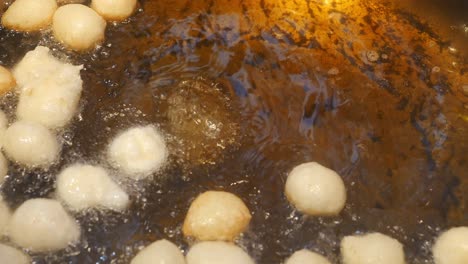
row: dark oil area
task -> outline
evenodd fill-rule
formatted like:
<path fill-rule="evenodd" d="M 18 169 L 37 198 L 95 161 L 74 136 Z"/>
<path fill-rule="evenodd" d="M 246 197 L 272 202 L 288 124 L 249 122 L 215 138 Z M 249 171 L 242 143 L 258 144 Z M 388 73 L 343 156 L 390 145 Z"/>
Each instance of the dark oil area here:
<path fill-rule="evenodd" d="M 154 123 L 166 135 L 171 153 L 168 165 L 149 182 L 125 183 L 133 201 L 130 209 L 123 214 L 92 211 L 76 216 L 82 227 L 82 242 L 75 247 L 61 252 L 34 256 L 35 263 L 128 263 L 141 247 L 157 239 L 166 238 L 187 249 L 190 244 L 181 233 L 181 226 L 190 203 L 198 193 L 211 189 L 230 191 L 240 196 L 252 211 L 253 217 L 249 230 L 237 241 L 260 263 L 280 263 L 297 249 L 308 248 L 324 254 L 334 262 L 339 263 L 339 243 L 342 236 L 369 231 L 379 231 L 397 238 L 404 244 L 408 263 L 432 263 L 430 250 L 433 240 L 441 230 L 453 226 L 468 225 L 468 54 L 467 3 L 460 1 L 398 1 L 394 2 L 354 0 L 333 1 L 279 0 L 154 0 L 140 1 L 140 10 L 127 22 L 108 26 L 106 43 L 96 51 L 82 55 L 66 52 L 51 40 L 50 34 L 18 34 L 0 28 L 0 63 L 11 67 L 38 44 L 54 47 L 57 55 L 66 56 L 73 64 L 83 64 L 84 93 L 81 113 L 72 126 L 61 134 L 65 141 L 62 160 L 49 171 L 25 171 L 11 165 L 10 177 L 1 189 L 13 208 L 30 197 L 53 197 L 55 173 L 69 162 L 86 161 L 105 164 L 103 152 L 111 137 L 129 125 Z M 346 207 L 338 217 L 304 217 L 289 205 L 283 193 L 285 178 L 294 166 L 306 161 L 316 161 L 339 172 L 346 183 L 348 196 Z"/>

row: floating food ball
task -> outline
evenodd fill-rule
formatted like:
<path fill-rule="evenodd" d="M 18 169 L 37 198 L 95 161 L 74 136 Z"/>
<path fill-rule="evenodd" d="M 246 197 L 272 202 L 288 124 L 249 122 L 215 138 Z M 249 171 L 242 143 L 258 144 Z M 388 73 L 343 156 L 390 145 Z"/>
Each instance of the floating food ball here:
<path fill-rule="evenodd" d="M 91 3 L 91 8 L 93 9 L 103 17 L 107 20 L 114 21 L 119 21 L 124 20 L 132 15 L 136 7 L 137 0 L 93 0 Z"/>
<path fill-rule="evenodd" d="M 74 50 L 81 51 L 91 49 L 102 42 L 105 38 L 104 34 L 105 34 L 106 23 L 104 19 L 92 9 L 84 5 L 78 4 L 69 4 L 59 7 L 54 15 L 52 27 L 55 38 L 69 48 Z"/>
<path fill-rule="evenodd" d="M 244 250 L 237 246 L 231 243 L 218 241 L 208 241 L 206 242 L 202 242 L 195 245 L 190 249 L 186 257 L 187 264 L 253 264 L 255 263 L 252 259 Z"/>
<path fill-rule="evenodd" d="M 344 237 L 341 243 L 341 251 L 343 264 L 405 264 L 405 258 L 402 244 L 397 240 L 385 235 L 378 233 L 372 233 L 367 235 L 357 236 L 350 236 Z"/>
<path fill-rule="evenodd" d="M 343 209 L 346 201 L 346 190 L 342 179 L 336 172 L 321 165 L 315 162 L 308 162 L 300 165 L 294 168 L 289 174 L 286 182 L 285 189 L 286 197 L 299 211 L 309 215 L 319 215 L 321 216 L 336 215 Z"/>
<path fill-rule="evenodd" d="M 468 263 L 468 227 L 456 227 L 448 230 L 443 233 L 438 237 L 432 250 L 434 258 L 435 264 L 464 264 Z"/>
<path fill-rule="evenodd" d="M 11 72 L 7 69 L 1 66 L 0 67 L 0 96 L 1 96 L 12 90 L 15 87 L 16 83 L 14 78 Z"/>
<path fill-rule="evenodd" d="M 217 191 L 208 191 L 198 196 L 192 203 L 189 209 L 183 225 L 183 232 L 185 236 L 190 236 L 200 240 L 219 240 L 232 241 L 246 229 L 251 219 L 251 215 L 248 208 L 240 198 L 233 194 L 227 192 Z"/>
<path fill-rule="evenodd" d="M 165 161 L 167 156 L 167 149 L 162 135 L 154 127 L 149 125 L 150 126 L 140 126 L 131 128 L 123 132 L 113 139 L 108 148 L 108 157 L 111 164 L 122 171 L 129 176 L 135 179 L 141 179 L 149 176 L 161 168 Z"/>
<path fill-rule="evenodd" d="M 286 263 L 284 264 L 331 264 L 326 258 L 321 255 L 305 249 L 297 251 L 286 261 Z"/>
<path fill-rule="evenodd" d="M 11 214 L 10 210 L 8 206 L 1 196 L 0 197 L 0 240 L 6 233 L 8 228 L 8 224 L 11 216 Z"/>
<path fill-rule="evenodd" d="M 45 127 L 37 123 L 26 121 L 18 121 L 14 123 L 6 130 L 5 135 L 4 150 L 8 157 L 16 162 L 29 167 L 47 167 L 57 160 L 61 147 L 55 135 Z"/>
<path fill-rule="evenodd" d="M 81 66 L 76 66 L 66 63 L 60 61 L 50 54 L 49 49 L 45 47 L 38 46 L 35 50 L 28 52 L 25 56 L 14 69 L 14 74 L 18 82 L 18 89 L 20 93 L 17 109 L 17 117 L 20 119 L 34 121 L 39 123 L 49 128 L 59 128 L 67 125 L 76 113 L 82 90 L 82 81 L 80 75 Z"/>
<path fill-rule="evenodd" d="M 13 247 L 2 244 L 0 244 L 0 253 L 1 261 L 0 263 L 11 264 L 30 264 L 31 262 L 30 258 L 21 251 Z"/>
<path fill-rule="evenodd" d="M 186 264 L 185 259 L 183 255 L 178 247 L 172 243 L 166 240 L 160 240 L 151 244 L 139 252 L 132 260 L 130 264 Z"/>
<path fill-rule="evenodd" d="M 80 235 L 80 228 L 72 217 L 68 215 L 60 203 L 57 201 L 49 199 L 38 198 L 29 200 L 23 203 L 12 215 L 10 223 L 10 237 L 15 244 L 35 252 L 53 251 L 63 249 L 69 245 L 78 242 Z"/>
<path fill-rule="evenodd" d="M 57 5 L 56 0 L 15 0 L 3 15 L 2 18 L 2 22 L 3 26 L 7 28 L 12 29 L 19 31 L 34 31 L 44 29 L 48 27 L 51 22 L 54 13 L 57 9 Z"/>
<path fill-rule="evenodd" d="M 118 211 L 123 210 L 129 205 L 129 197 L 110 177 L 106 171 L 101 167 L 81 164 L 75 164 L 66 168 L 58 175 L 57 182 L 57 193 L 60 199 L 64 201 L 68 206 L 75 210 L 83 210 L 88 208 L 99 207 L 105 208 Z"/>

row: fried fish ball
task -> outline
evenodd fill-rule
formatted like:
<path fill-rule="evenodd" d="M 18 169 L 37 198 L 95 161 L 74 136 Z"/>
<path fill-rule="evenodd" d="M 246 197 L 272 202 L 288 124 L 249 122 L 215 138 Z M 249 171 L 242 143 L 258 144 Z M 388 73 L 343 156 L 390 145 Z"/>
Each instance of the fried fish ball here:
<path fill-rule="evenodd" d="M 1 96 L 12 90 L 15 87 L 16 83 L 14 78 L 12 74 L 9 70 L 2 66 L 0 66 L 0 96 Z"/>
<path fill-rule="evenodd" d="M 51 199 L 38 198 L 29 200 L 23 203 L 13 214 L 10 221 L 9 231 L 10 237 L 14 243 L 22 247 L 30 250 L 34 252 L 41 252 L 54 251 L 66 248 L 69 245 L 77 243 L 80 237 L 80 228 L 73 218 L 67 213 L 59 202 Z"/>
<path fill-rule="evenodd" d="M 468 263 L 468 227 L 456 227 L 448 230 L 441 234 L 437 239 L 432 249 L 434 258 L 435 264 L 464 264 Z"/>
<path fill-rule="evenodd" d="M 152 126 L 149 125 L 147 126 L 141 126 L 133 127 L 123 132 L 113 139 L 108 148 L 107 152 L 110 163 L 115 167 L 119 169 L 127 175 L 135 179 L 140 179 L 148 177 L 162 167 L 167 157 L 167 150 L 163 136 Z"/>
<path fill-rule="evenodd" d="M 251 215 L 248 208 L 240 198 L 233 194 L 227 192 L 217 191 L 208 191 L 199 195 L 191 204 L 183 225 L 183 231 L 184 235 L 194 237 L 199 240 L 219 240 L 232 241 L 246 229 L 251 219 Z"/>
<path fill-rule="evenodd" d="M 14 74 L 18 82 L 18 88 L 20 95 L 16 113 L 18 118 L 24 120 L 28 120 L 37 122 L 49 128 L 59 128 L 68 124 L 73 117 L 77 110 L 82 90 L 82 80 L 80 74 L 82 66 L 76 66 L 62 62 L 50 54 L 50 50 L 46 47 L 38 46 L 36 49 L 27 53 L 14 69 Z"/>
<path fill-rule="evenodd" d="M 195 245 L 190 249 L 186 257 L 187 264 L 255 264 L 251 257 L 241 248 L 231 243 L 218 241 L 205 241 L 207 242 L 202 242 Z"/>
<path fill-rule="evenodd" d="M 341 243 L 341 251 L 343 264 L 405 264 L 405 258 L 402 244 L 397 240 L 380 233 L 371 233 L 360 236 L 350 236 L 344 237 Z"/>
<path fill-rule="evenodd" d="M 11 264 L 29 264 L 31 263 L 31 259 L 21 251 L 8 245 L 0 244 L 0 254 L 1 258 L 0 259 L 0 263 Z"/>
<path fill-rule="evenodd" d="M 53 17 L 52 30 L 56 39 L 72 50 L 81 51 L 92 49 L 97 45 L 104 41 L 105 37 L 106 22 L 101 16 L 92 9 L 82 4 L 68 4 L 58 8 Z"/>
<path fill-rule="evenodd" d="M 58 175 L 57 182 L 57 191 L 58 197 L 62 200 L 71 208 L 75 210 L 82 210 L 95 207 L 101 207 L 117 211 L 125 210 L 129 203 L 129 197 L 110 177 L 106 171 L 101 167 L 82 164 L 73 164 L 65 169 Z"/>
<path fill-rule="evenodd" d="M 185 264 L 185 259 L 183 255 L 178 247 L 172 243 L 168 241 L 163 239 L 155 242 L 151 244 L 139 252 L 132 260 L 130 264 Z"/>
<path fill-rule="evenodd" d="M 337 215 L 344 208 L 346 200 L 346 190 L 342 179 L 336 172 L 321 165 L 315 162 L 309 162 L 297 166 L 289 173 L 285 187 L 285 193 L 287 198 L 299 211 L 309 215 L 318 215 L 322 216 Z"/>
<path fill-rule="evenodd" d="M 11 212 L 8 206 L 1 196 L 0 197 L 0 238 L 6 234 L 8 228 L 8 224 L 11 217 Z"/>
<path fill-rule="evenodd" d="M 5 135 L 4 150 L 8 157 L 9 157 L 16 162 L 29 167 L 47 167 L 57 160 L 61 147 L 55 135 L 42 125 L 29 121 L 18 121 L 14 123 L 6 130 Z"/>
<path fill-rule="evenodd" d="M 297 251 L 286 261 L 286 263 L 284 264 L 331 264 L 327 259 L 319 254 L 316 253 L 305 249 Z"/>
<path fill-rule="evenodd" d="M 91 4 L 91 8 L 93 9 L 103 17 L 107 20 L 114 21 L 119 21 L 124 20 L 132 15 L 136 8 L 137 0 L 92 0 Z"/>
<path fill-rule="evenodd" d="M 26 31 L 26 32 L 39 30 L 47 28 L 50 24 L 55 11 L 57 10 L 57 5 L 56 0 L 15 0 L 3 15 L 2 18 L 2 23 L 6 28 L 13 29 L 19 31 Z"/>

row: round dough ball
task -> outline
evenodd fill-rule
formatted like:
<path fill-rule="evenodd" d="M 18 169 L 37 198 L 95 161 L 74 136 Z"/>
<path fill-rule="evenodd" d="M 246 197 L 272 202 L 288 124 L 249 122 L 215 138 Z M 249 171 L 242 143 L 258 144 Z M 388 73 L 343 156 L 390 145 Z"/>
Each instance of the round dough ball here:
<path fill-rule="evenodd" d="M 78 242 L 80 235 L 80 228 L 73 218 L 69 216 L 60 203 L 57 201 L 49 199 L 38 198 L 29 200 L 23 203 L 13 214 L 11 218 L 9 230 L 12 241 L 18 245 L 35 252 L 40 252 L 53 251 L 63 249 L 69 245 Z"/>
<path fill-rule="evenodd" d="M 9 221 L 11 217 L 11 213 L 9 208 L 1 196 L 0 197 L 0 238 L 6 234 L 8 227 Z"/>
<path fill-rule="evenodd" d="M 197 244 L 190 249 L 186 257 L 187 264 L 255 264 L 251 257 L 242 249 L 234 244 L 225 242 L 217 241 L 209 241 L 203 242 Z"/>
<path fill-rule="evenodd" d="M 152 126 L 141 126 L 131 128 L 118 135 L 110 144 L 108 151 L 108 157 L 111 164 L 122 171 L 129 176 L 135 179 L 141 179 L 149 176 L 160 168 L 161 168 L 167 157 L 167 149 L 162 135 Z"/>
<path fill-rule="evenodd" d="M 340 176 L 336 172 L 321 165 L 315 162 L 309 162 L 297 166 L 289 173 L 285 187 L 286 198 L 301 212 L 310 215 L 328 216 L 333 215 L 337 215 L 344 208 L 346 200 L 346 191 L 344 183 Z"/>
<path fill-rule="evenodd" d="M 21 251 L 13 247 L 2 244 L 0 244 L 0 249 L 1 263 L 10 264 L 29 264 L 31 263 L 31 259 Z"/>
<path fill-rule="evenodd" d="M 31 167 L 46 167 L 55 162 L 60 151 L 60 146 L 55 135 L 45 127 L 37 123 L 26 121 L 18 121 L 14 123 L 6 130 L 5 135 L 4 150 L 11 159 L 23 165 Z"/>
<path fill-rule="evenodd" d="M 12 90 L 15 87 L 16 83 L 14 78 L 11 72 L 7 69 L 1 66 L 0 67 L 0 96 L 1 96 Z"/>
<path fill-rule="evenodd" d="M 468 227 L 455 227 L 441 234 L 437 239 L 433 248 L 433 253 L 435 264 L 464 264 L 468 263 Z"/>
<path fill-rule="evenodd" d="M 55 11 L 57 10 L 57 5 L 56 0 L 15 0 L 3 15 L 2 18 L 2 24 L 7 28 L 16 30 L 21 31 L 34 31 L 46 28 L 50 24 Z"/>
<path fill-rule="evenodd" d="M 219 191 L 208 191 L 198 196 L 192 203 L 189 209 L 183 225 L 183 232 L 185 236 L 192 236 L 199 240 L 219 240 L 232 241 L 246 229 L 251 219 L 251 215 L 248 208 L 240 198 L 231 193 Z"/>
<path fill-rule="evenodd" d="M 341 251 L 343 264 L 405 264 L 405 258 L 402 244 L 397 240 L 385 235 L 378 233 L 373 233 L 361 236 L 348 236 L 344 238 L 341 243 Z"/>
<path fill-rule="evenodd" d="M 166 240 L 160 240 L 151 244 L 139 252 L 132 260 L 130 264 L 185 264 L 185 259 L 183 255 L 178 247 L 172 243 Z"/>
<path fill-rule="evenodd" d="M 104 34 L 105 34 L 106 23 L 104 19 L 92 9 L 84 5 L 78 4 L 70 4 L 59 7 L 54 15 L 52 27 L 55 38 L 71 49 L 79 51 L 91 49 L 102 42 L 105 38 Z"/>
<path fill-rule="evenodd" d="M 129 196 L 114 182 L 103 168 L 95 166 L 80 164 L 75 164 L 66 168 L 58 175 L 57 184 L 57 191 L 58 197 L 66 203 L 70 207 L 75 210 L 82 210 L 95 207 L 101 207 L 117 211 L 124 210 L 129 205 Z"/>
<path fill-rule="evenodd" d="M 14 73 L 18 83 L 18 89 L 20 93 L 16 114 L 19 119 L 37 122 L 49 128 L 59 128 L 65 126 L 73 117 L 77 110 L 82 90 L 82 81 L 80 75 L 81 66 L 76 66 L 66 63 L 60 61 L 50 54 L 49 49 L 45 47 L 38 46 L 35 50 L 28 52 L 25 56 L 15 68 Z"/>
<path fill-rule="evenodd" d="M 107 20 L 114 21 L 120 21 L 125 19 L 131 16 L 135 9 L 136 8 L 137 0 L 92 0 L 91 7 L 93 9 L 103 17 Z"/>
<path fill-rule="evenodd" d="M 305 249 L 297 251 L 286 261 L 286 263 L 284 264 L 331 264 L 326 258 L 321 255 Z"/>

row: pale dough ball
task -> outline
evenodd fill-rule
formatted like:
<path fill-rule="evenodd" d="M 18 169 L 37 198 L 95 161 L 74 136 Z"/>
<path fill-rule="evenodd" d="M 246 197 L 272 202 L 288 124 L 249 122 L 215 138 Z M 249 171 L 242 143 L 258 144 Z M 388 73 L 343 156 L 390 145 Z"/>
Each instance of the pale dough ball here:
<path fill-rule="evenodd" d="M 4 150 L 8 157 L 9 157 L 16 162 L 29 167 L 47 167 L 57 160 L 61 147 L 57 140 L 56 136 L 50 131 L 40 124 L 28 121 L 18 121 L 14 123 L 6 130 L 5 135 Z"/>
<path fill-rule="evenodd" d="M 285 264 L 331 264 L 326 258 L 321 255 L 311 251 L 304 249 L 302 250 L 296 251 L 286 262 Z"/>
<path fill-rule="evenodd" d="M 378 233 L 372 233 L 367 235 L 357 236 L 348 236 L 344 238 L 341 243 L 341 251 L 343 264 L 405 264 L 405 258 L 402 244 L 397 240 L 385 235 Z"/>
<path fill-rule="evenodd" d="M 57 5 L 56 0 L 15 0 L 3 15 L 2 18 L 2 24 L 7 28 L 16 30 L 21 31 L 34 31 L 44 29 L 49 26 L 55 11 L 57 10 Z"/>
<path fill-rule="evenodd" d="M 437 239 L 433 248 L 433 253 L 435 264 L 468 264 L 468 227 L 455 227 L 441 234 Z"/>
<path fill-rule="evenodd" d="M 129 198 L 125 191 L 121 188 L 113 181 L 105 170 L 101 167 L 81 164 L 75 164 L 66 168 L 58 175 L 57 182 L 57 191 L 58 197 L 66 203 L 70 207 L 75 210 L 82 210 L 95 207 L 101 207 L 118 211 L 123 210 L 129 205 Z"/>
<path fill-rule="evenodd" d="M 72 244 L 77 243 L 80 237 L 80 228 L 73 218 L 69 216 L 60 203 L 57 201 L 49 199 L 38 198 L 29 200 L 23 203 L 13 214 L 11 218 L 9 230 L 10 237 L 15 244 L 35 252 L 53 251 L 63 249 Z"/>
<path fill-rule="evenodd" d="M 189 209 L 183 225 L 183 231 L 184 235 L 194 237 L 199 240 L 219 240 L 232 241 L 246 229 L 251 219 L 251 215 L 248 208 L 240 198 L 231 193 L 219 191 L 208 191 L 198 196 L 192 203 Z"/>
<path fill-rule="evenodd" d="M 167 154 L 167 149 L 162 135 L 152 126 L 141 126 L 131 128 L 118 135 L 110 144 L 108 151 L 108 156 L 110 163 L 134 179 L 140 179 L 149 176 L 160 168 L 166 160 Z"/>
<path fill-rule="evenodd" d="M 49 48 L 38 46 L 35 50 L 29 51 L 14 69 L 14 74 L 18 84 L 18 89 L 20 94 L 16 114 L 19 119 L 34 121 L 39 123 L 49 128 L 59 128 L 65 126 L 73 117 L 77 110 L 82 90 L 82 80 L 80 74 L 81 66 L 76 66 L 66 63 L 60 61 L 50 54 Z"/>
<path fill-rule="evenodd" d="M 224 242 L 218 241 L 209 241 L 205 242 L 202 242 L 195 245 L 190 249 L 186 257 L 187 264 L 256 264 L 251 258 L 244 250 L 237 246 L 231 243 Z"/>
<path fill-rule="evenodd" d="M 0 96 L 4 95 L 5 94 L 14 88 L 16 84 L 15 80 L 11 72 L 7 69 L 2 66 L 0 66 Z"/>
<path fill-rule="evenodd" d="M 69 48 L 79 51 L 91 49 L 102 42 L 105 38 L 104 34 L 105 34 L 106 23 L 104 19 L 92 9 L 84 5 L 78 4 L 70 4 L 59 7 L 54 15 L 52 27 L 55 38 Z"/>
<path fill-rule="evenodd" d="M 5 202 L 1 196 L 0 197 L 0 238 L 1 240 L 2 236 L 6 235 L 10 218 L 11 218 L 11 212 L 8 206 Z"/>
<path fill-rule="evenodd" d="M 11 264 L 29 264 L 31 263 L 31 259 L 21 251 L 13 247 L 2 244 L 0 244 L 0 263 Z"/>
<path fill-rule="evenodd" d="M 136 8 L 137 0 L 92 0 L 91 7 L 98 13 L 107 20 L 114 21 L 120 21 L 125 19 L 131 16 L 135 9 Z"/>
<path fill-rule="evenodd" d="M 185 259 L 183 255 L 178 247 L 172 243 L 166 240 L 160 240 L 151 244 L 139 252 L 132 260 L 130 264 L 185 264 Z"/>
<path fill-rule="evenodd" d="M 295 167 L 289 174 L 286 182 L 285 189 L 286 196 L 291 203 L 301 212 L 310 215 L 318 215 L 322 216 L 337 215 L 344 208 L 346 200 L 346 190 L 342 179 L 336 172 L 321 165 L 315 162 L 308 162 Z"/>

